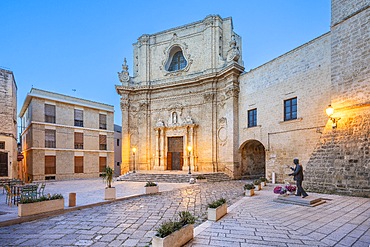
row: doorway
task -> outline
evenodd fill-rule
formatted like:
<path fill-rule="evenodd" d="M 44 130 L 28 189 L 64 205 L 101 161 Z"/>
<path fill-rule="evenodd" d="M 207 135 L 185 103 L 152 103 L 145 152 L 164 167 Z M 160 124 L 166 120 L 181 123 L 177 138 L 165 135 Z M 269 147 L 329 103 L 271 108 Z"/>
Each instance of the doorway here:
<path fill-rule="evenodd" d="M 259 178 L 265 176 L 265 149 L 262 143 L 256 140 L 250 140 L 246 142 L 245 142 L 241 149 L 241 174 L 242 178 L 251 179 Z"/>
<path fill-rule="evenodd" d="M 7 177 L 8 177 L 8 153 L 2 152 L 0 152 L 0 177 L 4 176 Z"/>
<path fill-rule="evenodd" d="M 167 170 L 182 170 L 183 162 L 183 137 L 168 137 L 168 143 L 167 162 Z"/>

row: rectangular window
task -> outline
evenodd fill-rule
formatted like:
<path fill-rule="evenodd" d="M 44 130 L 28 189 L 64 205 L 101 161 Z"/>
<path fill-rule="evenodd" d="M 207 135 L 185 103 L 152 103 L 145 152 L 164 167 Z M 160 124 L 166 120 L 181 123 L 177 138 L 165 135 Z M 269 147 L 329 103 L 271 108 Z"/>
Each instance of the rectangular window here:
<path fill-rule="evenodd" d="M 0 144 L 0 149 L 5 149 L 5 142 L 1 141 Z"/>
<path fill-rule="evenodd" d="M 106 167 L 106 157 L 99 157 L 99 172 L 104 172 Z"/>
<path fill-rule="evenodd" d="M 83 110 L 81 110 L 75 109 L 74 112 L 74 126 L 81 127 L 83 127 Z"/>
<path fill-rule="evenodd" d="M 83 149 L 83 133 L 75 132 L 74 135 L 74 148 L 77 149 Z"/>
<path fill-rule="evenodd" d="M 107 123 L 106 119 L 107 121 L 106 117 L 108 117 L 104 114 L 99 114 L 99 129 L 107 129 L 107 125 L 106 121 Z"/>
<path fill-rule="evenodd" d="M 45 109 L 44 107 L 45 113 L 45 122 L 50 123 L 55 123 L 56 121 L 55 122 L 56 116 L 55 105 L 53 105 L 45 104 Z"/>
<path fill-rule="evenodd" d="M 120 144 L 120 139 L 117 139 L 117 146 L 121 145 Z"/>
<path fill-rule="evenodd" d="M 107 139 L 106 137 L 108 136 L 104 135 L 99 135 L 99 150 L 107 150 Z"/>
<path fill-rule="evenodd" d="M 253 110 L 248 110 L 248 127 L 253 127 L 257 126 L 257 109 L 251 109 Z"/>
<path fill-rule="evenodd" d="M 48 148 L 56 148 L 56 132 L 55 130 L 45 129 L 45 147 Z"/>
<path fill-rule="evenodd" d="M 74 157 L 75 159 L 75 166 L 74 170 L 75 168 L 75 173 L 83 173 L 83 157 L 76 157 L 78 156 Z"/>
<path fill-rule="evenodd" d="M 45 156 L 45 174 L 56 174 L 56 156 Z"/>
<path fill-rule="evenodd" d="M 293 98 L 284 101 L 284 121 L 292 120 L 297 119 L 297 98 Z"/>

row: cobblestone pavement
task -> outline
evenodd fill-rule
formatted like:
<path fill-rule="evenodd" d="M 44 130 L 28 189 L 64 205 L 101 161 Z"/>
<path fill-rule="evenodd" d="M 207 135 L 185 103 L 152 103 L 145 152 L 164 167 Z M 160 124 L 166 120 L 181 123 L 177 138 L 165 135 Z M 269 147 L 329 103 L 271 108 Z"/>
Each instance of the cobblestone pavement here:
<path fill-rule="evenodd" d="M 158 194 L 139 197 L 104 205 L 72 212 L 57 216 L 26 223 L 0 228 L 0 246 L 147 246 L 161 222 L 175 217 L 179 211 L 187 210 L 198 217 L 195 232 L 195 238 L 187 246 L 306 246 L 370 246 L 370 199 L 338 196 L 332 195 L 319 195 L 330 199 L 324 204 L 313 208 L 277 203 L 272 201 L 275 196 L 272 192 L 273 186 L 271 185 L 256 193 L 255 197 L 243 197 L 243 181 L 229 181 L 217 183 L 208 183 L 169 191 Z M 230 206 L 227 215 L 217 222 L 205 221 L 207 204 L 221 197 L 226 198 Z"/>
<path fill-rule="evenodd" d="M 190 212 L 198 217 L 197 226 L 206 219 L 206 213 L 207 204 L 212 201 L 223 197 L 228 200 L 230 204 L 234 203 L 243 197 L 243 182 L 237 181 L 229 181 L 231 182 L 208 183 L 165 192 L 159 194 L 139 197 L 104 205 L 72 212 L 58 216 L 26 223 L 0 228 L 0 246 L 77 246 L 144 246 L 148 245 L 155 234 L 155 229 L 165 220 L 172 219 L 177 216 L 178 212 L 186 210 Z"/>
<path fill-rule="evenodd" d="M 341 247 L 348 246 L 353 246 L 370 247 L 370 199 L 366 198 L 360 198 L 331 195 L 320 195 L 316 194 L 316 196 L 328 199 L 326 203 L 315 207 L 306 207 L 295 205 L 278 203 L 271 200 L 273 186 L 269 186 L 261 191 L 256 192 L 257 195 L 249 198 L 245 197 L 228 209 L 229 213 L 216 223 L 211 223 L 207 222 L 201 231 L 187 247 L 194 246 L 200 247 L 205 246 L 238 246 L 242 247 L 251 246 L 335 246 Z M 315 196 L 314 192 L 309 195 Z"/>

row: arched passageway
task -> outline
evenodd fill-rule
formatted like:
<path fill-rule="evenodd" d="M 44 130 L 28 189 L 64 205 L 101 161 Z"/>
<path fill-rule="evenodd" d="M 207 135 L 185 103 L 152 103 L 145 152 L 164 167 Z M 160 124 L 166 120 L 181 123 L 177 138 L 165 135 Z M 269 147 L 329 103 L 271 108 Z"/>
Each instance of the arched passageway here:
<path fill-rule="evenodd" d="M 242 178 L 250 179 L 259 178 L 265 176 L 266 169 L 265 166 L 265 148 L 262 143 L 256 140 L 248 140 L 242 145 L 240 150 L 241 152 L 241 174 Z"/>

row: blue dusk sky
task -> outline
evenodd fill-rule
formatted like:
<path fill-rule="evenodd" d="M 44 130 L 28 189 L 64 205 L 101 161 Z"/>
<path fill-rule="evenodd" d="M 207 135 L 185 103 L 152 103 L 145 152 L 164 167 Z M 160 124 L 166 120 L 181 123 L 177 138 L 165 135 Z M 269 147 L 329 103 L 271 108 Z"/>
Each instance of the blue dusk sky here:
<path fill-rule="evenodd" d="M 246 72 L 257 67 L 323 34 L 330 30 L 330 0 L 236 0 L 232 1 L 218 0 L 188 0 L 184 1 L 146 0 L 136 1 L 114 0 L 47 0 L 43 1 L 13 0 L 0 0 L 0 20 L 2 34 L 0 38 L 0 67 L 13 71 L 18 88 L 18 112 L 22 106 L 26 95 L 32 87 L 113 105 L 115 109 L 115 123 L 121 125 L 121 115 L 119 105 L 119 96 L 115 91 L 114 85 L 120 84 L 117 74 L 121 69 L 124 57 L 126 56 L 131 76 L 133 51 L 132 46 L 142 34 L 151 34 L 204 19 L 209 14 L 219 14 L 222 18 L 232 17 L 235 32 L 242 37 L 243 60 Z"/>

